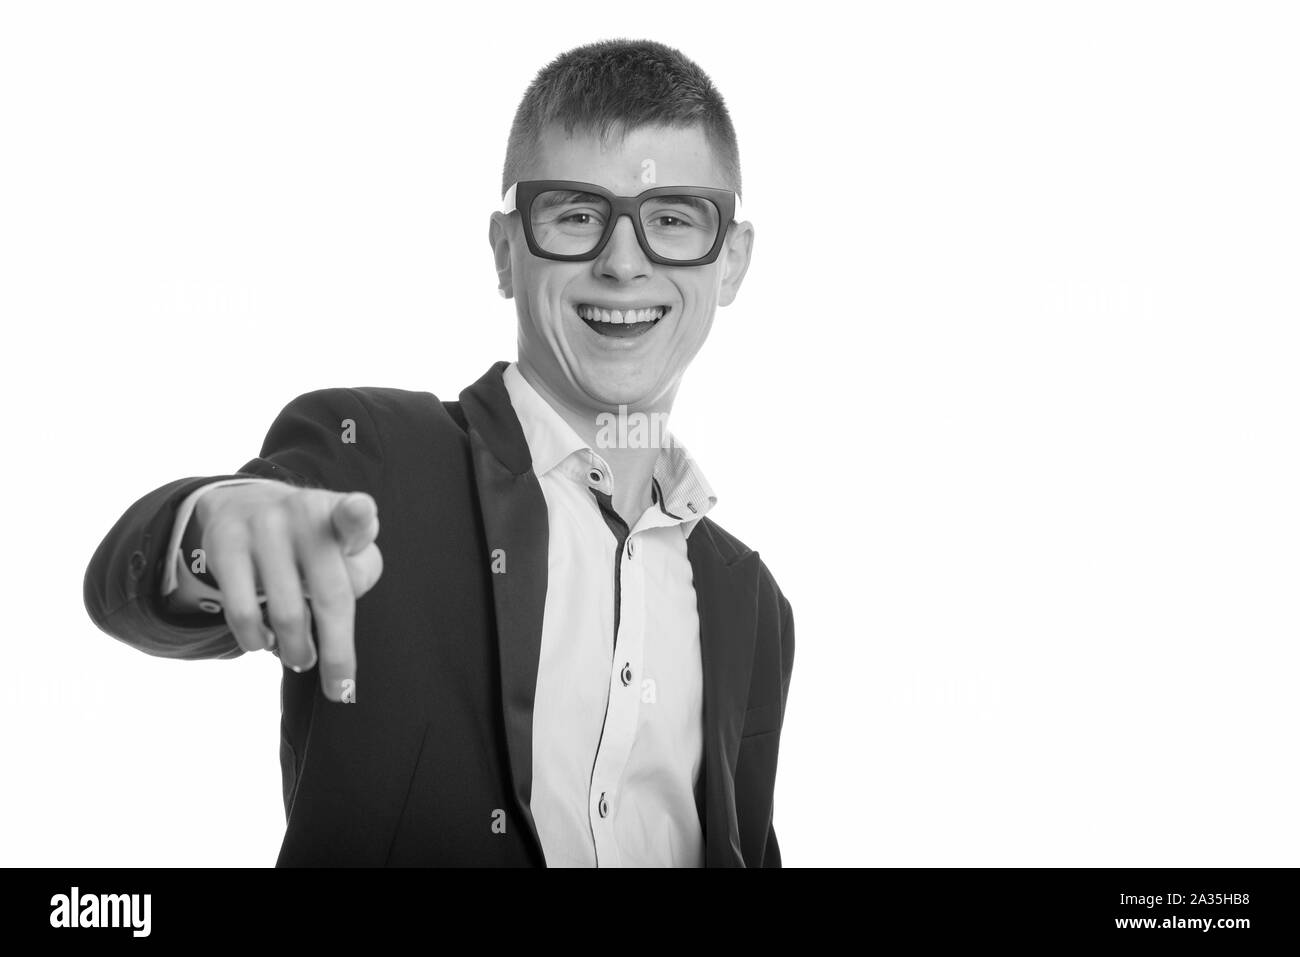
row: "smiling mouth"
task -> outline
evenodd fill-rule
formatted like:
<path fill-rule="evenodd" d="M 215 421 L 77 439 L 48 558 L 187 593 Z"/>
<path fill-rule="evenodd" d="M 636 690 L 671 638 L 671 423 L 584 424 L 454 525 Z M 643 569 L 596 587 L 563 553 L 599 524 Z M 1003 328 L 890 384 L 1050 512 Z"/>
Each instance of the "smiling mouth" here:
<path fill-rule="evenodd" d="M 602 308 L 591 304 L 578 304 L 577 314 L 587 326 L 600 335 L 619 338 L 632 338 L 644 335 L 669 313 L 671 307 L 663 305 L 640 309 L 615 310 Z"/>

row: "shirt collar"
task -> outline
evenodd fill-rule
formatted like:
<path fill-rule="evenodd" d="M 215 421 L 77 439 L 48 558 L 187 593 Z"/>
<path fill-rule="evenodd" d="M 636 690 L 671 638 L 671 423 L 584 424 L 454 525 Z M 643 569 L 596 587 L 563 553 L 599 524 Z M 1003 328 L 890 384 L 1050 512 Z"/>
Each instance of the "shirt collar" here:
<path fill-rule="evenodd" d="M 540 477 L 559 467 L 569 479 L 612 495 L 612 479 L 608 464 L 591 448 L 518 371 L 517 363 L 512 362 L 503 371 L 503 380 L 529 448 L 534 472 Z M 653 473 L 655 487 L 652 493 L 663 515 L 681 522 L 687 535 L 717 501 L 716 494 L 689 452 L 668 432 L 664 437 Z"/>
<path fill-rule="evenodd" d="M 574 453 L 590 448 L 523 376 L 518 370 L 517 363 L 512 362 L 503 371 L 503 380 L 521 427 L 530 452 L 534 472 L 539 476 L 545 475 Z"/>

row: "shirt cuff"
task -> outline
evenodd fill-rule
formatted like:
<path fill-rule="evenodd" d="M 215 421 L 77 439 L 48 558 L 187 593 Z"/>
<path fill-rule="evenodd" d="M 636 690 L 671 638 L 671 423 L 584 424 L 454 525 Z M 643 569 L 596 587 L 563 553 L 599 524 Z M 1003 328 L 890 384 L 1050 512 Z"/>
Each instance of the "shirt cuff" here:
<path fill-rule="evenodd" d="M 219 480 L 202 486 L 186 497 L 179 507 L 169 542 L 167 554 L 172 556 L 165 569 L 161 590 L 161 595 L 165 597 L 175 591 L 179 585 L 179 576 L 184 569 L 188 573 L 188 564 L 180 546 L 183 535 L 199 499 L 205 493 L 218 487 L 257 483 L 272 483 L 283 484 L 272 479 L 251 478 Z"/>

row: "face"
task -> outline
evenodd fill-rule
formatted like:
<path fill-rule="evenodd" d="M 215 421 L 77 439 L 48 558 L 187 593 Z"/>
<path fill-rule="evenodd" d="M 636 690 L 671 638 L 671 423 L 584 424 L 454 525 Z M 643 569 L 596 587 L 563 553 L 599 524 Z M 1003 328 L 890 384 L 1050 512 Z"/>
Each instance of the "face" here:
<path fill-rule="evenodd" d="M 663 410 L 670 406 L 683 373 L 706 339 L 717 307 L 733 301 L 749 263 L 753 231 L 748 222 L 732 226 L 717 261 L 705 266 L 680 267 L 652 264 L 639 245 L 630 218 L 621 218 L 602 253 L 590 262 L 557 262 L 532 256 L 527 246 L 518 214 L 495 213 L 490 230 L 500 289 L 516 300 L 520 365 L 551 401 L 581 415 L 626 405 L 631 411 Z M 729 187 L 701 128 L 681 129 L 655 126 L 633 129 L 624 139 L 602 142 L 595 133 L 579 132 L 567 137 L 562 128 L 551 128 L 541 137 L 537 159 L 520 179 L 572 180 L 600 185 L 617 195 L 631 196 L 655 186 Z M 612 311 L 645 310 L 638 318 L 663 313 L 658 319 L 622 325 L 599 321 Z M 652 169 L 653 183 L 642 179 Z"/>

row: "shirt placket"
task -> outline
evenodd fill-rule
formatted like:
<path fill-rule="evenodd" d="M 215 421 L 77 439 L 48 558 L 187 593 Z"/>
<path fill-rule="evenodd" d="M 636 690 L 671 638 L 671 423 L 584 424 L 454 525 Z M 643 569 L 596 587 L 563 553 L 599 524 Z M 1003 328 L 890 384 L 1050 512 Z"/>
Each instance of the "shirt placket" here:
<path fill-rule="evenodd" d="M 610 670 L 605 717 L 594 763 L 588 797 L 588 811 L 598 866 L 620 866 L 615 824 L 621 796 L 618 789 L 634 742 L 640 706 L 640 676 L 643 660 L 645 610 L 645 581 L 639 554 L 644 540 L 640 528 L 631 531 L 612 506 L 612 484 L 607 468 L 596 460 L 588 474 L 592 493 L 603 519 L 617 543 L 613 562 L 614 614 L 613 653 Z"/>

